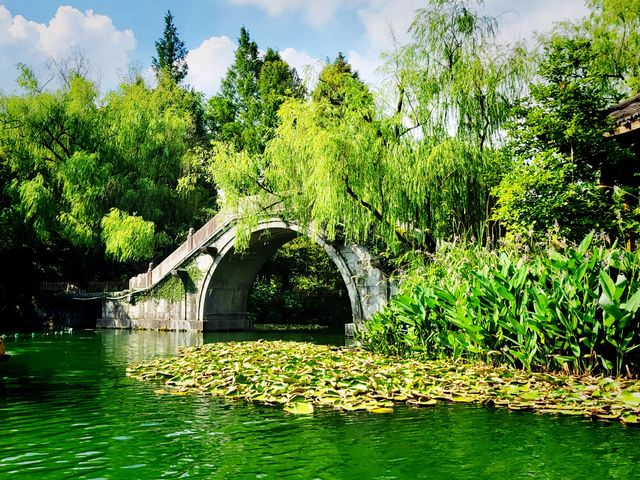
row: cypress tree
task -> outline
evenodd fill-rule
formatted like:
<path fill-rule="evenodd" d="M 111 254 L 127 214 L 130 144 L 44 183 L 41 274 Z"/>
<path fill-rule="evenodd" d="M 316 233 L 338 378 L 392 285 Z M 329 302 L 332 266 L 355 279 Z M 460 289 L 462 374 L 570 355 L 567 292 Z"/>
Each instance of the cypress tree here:
<path fill-rule="evenodd" d="M 182 81 L 187 75 L 188 69 L 186 58 L 188 52 L 184 44 L 178 35 L 177 30 L 173 22 L 173 15 L 168 11 L 164 18 L 165 24 L 163 35 L 160 39 L 155 42 L 157 57 L 152 57 L 152 66 L 158 79 L 165 72 L 178 83 Z"/>

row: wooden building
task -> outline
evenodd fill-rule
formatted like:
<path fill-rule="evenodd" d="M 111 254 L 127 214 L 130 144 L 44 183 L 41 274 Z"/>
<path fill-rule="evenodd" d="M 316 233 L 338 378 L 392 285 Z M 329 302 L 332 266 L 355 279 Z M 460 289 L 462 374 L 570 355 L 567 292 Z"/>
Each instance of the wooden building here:
<path fill-rule="evenodd" d="M 616 185 L 638 187 L 640 186 L 640 94 L 639 94 L 609 108 L 606 112 L 613 121 L 613 130 L 605 135 L 618 142 L 622 145 L 631 149 L 635 154 L 635 158 L 630 161 L 626 161 L 621 164 L 610 166 L 608 170 L 603 170 L 601 182 L 605 185 Z"/>
<path fill-rule="evenodd" d="M 614 122 L 614 130 L 611 135 L 620 141 L 637 141 L 640 134 L 640 93 L 608 109 L 608 113 Z"/>

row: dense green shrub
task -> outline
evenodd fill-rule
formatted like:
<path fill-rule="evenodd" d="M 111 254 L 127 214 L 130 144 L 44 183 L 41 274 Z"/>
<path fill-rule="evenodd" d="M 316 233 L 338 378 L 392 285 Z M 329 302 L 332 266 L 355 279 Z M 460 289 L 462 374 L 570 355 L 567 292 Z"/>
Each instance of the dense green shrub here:
<path fill-rule="evenodd" d="M 526 256 L 522 254 L 489 251 L 479 247 L 449 247 L 436 254 L 428 267 L 417 275 L 422 281 L 413 280 L 401 295 L 394 297 L 387 308 L 373 318 L 359 334 L 360 340 L 365 347 L 383 353 L 399 355 L 419 355 L 428 358 L 467 358 L 528 369 L 568 369 L 573 372 L 638 373 L 639 359 L 636 349 L 640 344 L 640 280 L 639 275 L 640 253 L 594 245 L 593 235 L 588 235 L 578 247 L 563 248 Z"/>

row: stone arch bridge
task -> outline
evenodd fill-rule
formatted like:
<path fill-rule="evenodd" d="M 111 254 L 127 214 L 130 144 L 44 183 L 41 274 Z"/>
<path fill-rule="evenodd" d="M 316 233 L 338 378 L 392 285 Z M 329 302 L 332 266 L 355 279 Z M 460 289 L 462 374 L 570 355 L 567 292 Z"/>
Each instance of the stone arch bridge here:
<path fill-rule="evenodd" d="M 130 279 L 128 293 L 103 299 L 102 316 L 96 324 L 102 328 L 132 328 L 205 331 L 250 329 L 252 326 L 247 314 L 247 300 L 249 291 L 265 261 L 283 245 L 299 235 L 307 235 L 322 247 L 339 270 L 349 295 L 354 324 L 346 326 L 347 334 L 358 324 L 368 319 L 385 305 L 389 297 L 390 289 L 387 277 L 376 267 L 372 256 L 367 249 L 359 245 L 329 242 L 322 235 L 276 216 L 259 221 L 251 230 L 248 248 L 237 252 L 234 246 L 240 215 L 222 211 L 196 232 L 191 230 L 186 241 L 157 266 L 151 264 L 148 271 Z M 158 288 L 172 276 L 177 276 L 183 284 L 179 297 L 165 298 L 157 294 Z"/>

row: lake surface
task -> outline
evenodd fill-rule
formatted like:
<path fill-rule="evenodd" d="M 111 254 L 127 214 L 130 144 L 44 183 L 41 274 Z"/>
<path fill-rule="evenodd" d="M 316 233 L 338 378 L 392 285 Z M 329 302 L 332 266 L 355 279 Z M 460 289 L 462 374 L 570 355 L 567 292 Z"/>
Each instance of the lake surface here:
<path fill-rule="evenodd" d="M 13 359 L 0 365 L 0 479 L 156 479 L 167 478 L 264 479 L 626 479 L 640 478 L 640 429 L 572 417 L 557 417 L 464 405 L 442 405 L 426 409 L 397 408 L 393 414 L 383 415 L 321 411 L 309 417 L 286 415 L 280 409 L 194 396 L 155 395 L 156 385 L 125 378 L 126 364 L 174 353 L 179 346 L 205 342 L 254 339 L 271 335 L 200 334 L 177 332 L 83 331 L 71 333 L 9 336 L 4 342 Z M 340 336 L 293 334 L 270 337 L 327 343 L 340 342 Z"/>

